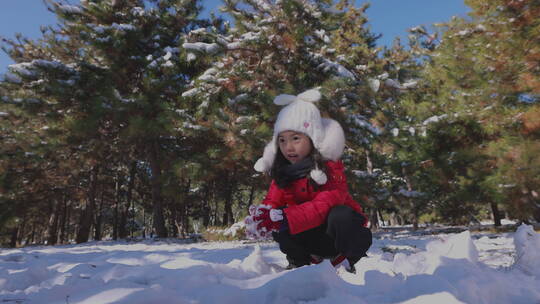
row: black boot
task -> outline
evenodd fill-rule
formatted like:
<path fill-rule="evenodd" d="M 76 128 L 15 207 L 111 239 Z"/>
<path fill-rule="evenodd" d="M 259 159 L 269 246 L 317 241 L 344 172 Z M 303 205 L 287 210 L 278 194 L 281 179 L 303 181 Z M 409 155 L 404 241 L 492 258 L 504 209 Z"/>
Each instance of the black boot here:
<path fill-rule="evenodd" d="M 362 256 L 357 256 L 347 257 L 348 262 L 349 264 L 349 268 L 346 268 L 347 271 L 351 273 L 356 273 L 356 270 L 354 265 L 363 257 L 364 257 L 368 256 L 365 254 Z"/>
<path fill-rule="evenodd" d="M 300 259 L 294 259 L 288 255 L 286 257 L 288 264 L 286 268 L 288 270 L 301 267 L 301 266 L 310 265 L 310 263 L 308 260 Z"/>
<path fill-rule="evenodd" d="M 349 267 L 346 267 L 346 271 L 350 273 L 356 274 L 356 270 L 354 265 L 355 263 L 356 262 L 351 262 L 350 258 L 349 260 L 348 258 L 349 263 Z"/>

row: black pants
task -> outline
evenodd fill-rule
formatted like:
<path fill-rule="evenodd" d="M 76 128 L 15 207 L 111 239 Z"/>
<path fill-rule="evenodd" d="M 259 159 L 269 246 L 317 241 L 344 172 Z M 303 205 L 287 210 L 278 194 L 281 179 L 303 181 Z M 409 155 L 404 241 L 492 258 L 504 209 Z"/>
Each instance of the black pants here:
<path fill-rule="evenodd" d="M 339 254 L 356 261 L 365 255 L 372 243 L 372 235 L 370 230 L 363 226 L 365 218 L 346 205 L 341 205 L 332 208 L 329 213 L 327 220 L 324 224 L 315 228 L 293 235 L 290 234 L 288 230 L 273 233 L 274 240 L 279 243 L 280 250 L 287 255 L 288 259 L 293 261 L 298 266 L 310 264 L 310 254 L 314 254 L 326 258 L 332 258 Z"/>

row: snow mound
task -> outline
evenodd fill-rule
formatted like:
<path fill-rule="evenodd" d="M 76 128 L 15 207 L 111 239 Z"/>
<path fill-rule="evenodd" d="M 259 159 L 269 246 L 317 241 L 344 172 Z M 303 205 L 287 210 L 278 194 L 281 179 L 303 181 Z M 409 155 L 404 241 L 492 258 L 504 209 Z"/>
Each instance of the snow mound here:
<path fill-rule="evenodd" d="M 253 251 L 248 257 L 244 259 L 240 265 L 241 268 L 246 271 L 252 271 L 259 274 L 268 274 L 274 272 L 272 266 L 265 262 L 263 258 L 262 253 L 260 246 L 256 246 Z"/>
<path fill-rule="evenodd" d="M 357 274 L 347 273 L 341 265 L 337 270 L 329 262 L 288 270 L 283 269 L 287 262 L 276 243 L 211 242 L 190 244 L 144 240 L 137 242 L 98 242 L 76 245 L 3 249 L 0 253 L 0 301 L 28 303 L 108 303 L 129 304 L 164 303 L 236 304 L 271 303 L 289 304 L 298 303 L 323 304 L 348 303 L 403 303 L 407 304 L 436 303 L 460 304 L 465 303 L 495 304 L 518 303 L 540 303 L 539 257 L 540 253 L 539 235 L 529 226 L 523 225 L 513 234 L 473 236 L 469 233 L 418 236 L 399 233 L 376 239 L 366 258 L 362 258 L 356 265 Z M 503 256 L 515 255 L 515 264 Z"/>
<path fill-rule="evenodd" d="M 516 258 L 514 266 L 522 271 L 535 277 L 540 278 L 540 235 L 534 231 L 533 227 L 529 225 L 523 224 L 518 227 L 514 237 L 514 243 L 516 251 Z"/>
<path fill-rule="evenodd" d="M 540 283 L 527 272 L 490 268 L 478 261 L 479 254 L 469 231 L 453 235 L 442 235 L 426 244 L 426 250 L 408 255 L 401 253 L 395 254 L 391 269 L 395 276 L 391 279 L 387 278 L 385 284 L 404 291 L 401 295 L 400 301 L 411 298 L 404 303 L 432 303 L 436 302 L 447 303 L 537 303 L 540 299 L 540 289 L 533 287 Z M 532 239 L 539 236 L 531 230 L 524 228 L 515 234 L 516 251 L 521 244 L 523 251 L 520 261 L 532 269 L 538 264 L 539 248 L 532 245 Z M 389 261 L 388 256 L 381 256 L 382 261 Z M 366 285 L 374 278 L 366 278 Z M 433 301 L 435 295 L 442 300 Z M 513 284 L 508 282 L 519 282 L 519 284 Z M 415 298 L 414 293 L 420 296 Z"/>
<path fill-rule="evenodd" d="M 465 231 L 460 234 L 448 236 L 441 236 L 440 239 L 428 243 L 426 247 L 427 251 L 409 255 L 403 253 L 399 253 L 395 255 L 393 263 L 393 268 L 395 272 L 406 276 L 418 274 L 433 274 L 441 265 L 445 260 L 442 258 L 453 259 L 463 259 L 471 263 L 476 263 L 478 259 L 478 252 L 471 238 L 469 231 Z"/>
<path fill-rule="evenodd" d="M 402 304 L 431 304 L 435 303 L 454 304 L 465 304 L 465 303 L 458 300 L 451 294 L 447 292 L 439 292 L 434 294 L 426 295 L 422 295 L 406 301 L 401 303 Z"/>

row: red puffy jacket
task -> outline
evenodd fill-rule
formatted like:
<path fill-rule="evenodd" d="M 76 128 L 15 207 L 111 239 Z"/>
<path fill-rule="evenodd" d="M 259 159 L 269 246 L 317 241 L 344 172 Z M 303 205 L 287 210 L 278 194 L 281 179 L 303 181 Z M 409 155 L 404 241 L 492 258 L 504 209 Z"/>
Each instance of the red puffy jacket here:
<path fill-rule="evenodd" d="M 291 234 L 296 234 L 316 227 L 321 225 L 325 222 L 331 208 L 338 205 L 345 205 L 349 206 L 366 218 L 364 226 L 367 226 L 367 219 L 360 206 L 351 196 L 349 192 L 342 162 L 340 161 L 326 161 L 328 182 L 315 190 L 310 184 L 307 177 L 293 181 L 285 189 L 280 189 L 273 179 L 266 197 L 262 203 L 276 208 L 285 207 L 284 211 L 287 218 Z"/>

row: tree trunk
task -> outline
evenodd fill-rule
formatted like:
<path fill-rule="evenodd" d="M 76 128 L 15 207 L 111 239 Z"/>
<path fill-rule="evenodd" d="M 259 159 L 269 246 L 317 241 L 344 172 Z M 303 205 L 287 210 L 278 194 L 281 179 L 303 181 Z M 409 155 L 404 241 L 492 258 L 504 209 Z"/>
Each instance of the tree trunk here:
<path fill-rule="evenodd" d="M 17 246 L 22 244 L 24 240 L 24 236 L 26 232 L 27 222 L 27 216 L 26 212 L 25 212 L 20 223 L 18 230 L 17 238 L 15 242 Z"/>
<path fill-rule="evenodd" d="M 490 202 L 490 206 L 492 211 L 494 222 L 494 226 L 499 227 L 502 225 L 501 222 L 501 215 L 499 211 L 497 203 L 493 202 Z"/>
<path fill-rule="evenodd" d="M 382 213 L 379 208 L 378 210 L 377 208 L 378 214 L 378 218 L 379 216 L 380 222 L 381 222 L 383 226 L 387 225 L 387 223 L 385 223 L 385 221 L 383 217 Z"/>
<path fill-rule="evenodd" d="M 189 234 L 189 229 L 190 225 L 189 216 L 188 210 L 190 210 L 189 206 L 191 206 L 189 201 L 190 195 L 189 197 L 191 186 L 191 179 L 188 179 L 185 189 L 183 198 L 183 202 L 181 202 L 181 220 L 182 226 L 181 224 L 182 229 L 181 233 L 184 238 Z"/>
<path fill-rule="evenodd" d="M 251 185 L 250 191 L 249 198 L 247 206 L 248 210 L 249 208 L 253 203 L 253 201 L 255 193 L 255 186 L 253 185 Z"/>
<path fill-rule="evenodd" d="M 59 241 L 62 245 L 65 241 L 66 231 L 66 227 L 68 211 L 67 201 L 65 193 L 62 196 L 62 217 L 60 223 L 60 234 Z"/>
<path fill-rule="evenodd" d="M 61 210 L 61 205 L 59 201 L 55 200 L 52 201 L 53 206 L 51 206 L 51 214 L 49 218 L 47 230 L 47 245 L 56 245 L 58 240 L 58 224 L 60 215 L 59 214 Z"/>
<path fill-rule="evenodd" d="M 190 222 L 189 219 L 187 212 L 188 209 L 185 202 L 181 205 L 183 206 L 182 211 L 182 226 L 181 224 L 182 230 L 182 237 L 185 238 L 189 233 Z"/>
<path fill-rule="evenodd" d="M 27 239 L 26 244 L 34 244 L 35 238 L 36 229 L 36 225 L 35 222 L 32 222 L 32 227 L 31 232 Z"/>
<path fill-rule="evenodd" d="M 417 207 L 417 204 L 414 203 L 414 198 L 406 197 L 405 200 L 409 206 L 410 210 L 411 210 L 412 218 L 413 230 L 417 230 L 418 229 L 419 221 L 419 211 Z M 404 177 L 407 186 L 407 190 L 410 192 L 413 191 L 413 187 L 411 179 L 405 167 L 402 168 L 402 173 Z"/>
<path fill-rule="evenodd" d="M 113 216 L 113 240 L 117 240 L 118 239 L 118 235 L 119 215 L 119 206 L 121 198 L 120 197 L 120 186 L 121 188 L 120 181 L 120 177 L 118 172 L 117 175 L 115 179 L 115 200 Z"/>
<path fill-rule="evenodd" d="M 172 230 L 171 233 L 171 237 L 176 238 L 180 235 L 182 230 L 181 225 L 182 224 L 181 213 L 178 209 L 179 202 L 176 199 L 173 203 L 173 205 L 170 209 L 170 221 Z"/>
<path fill-rule="evenodd" d="M 122 210 L 119 225 L 119 237 L 124 240 L 128 235 L 127 223 L 128 221 L 129 213 L 132 203 L 132 193 L 134 188 L 134 184 L 136 172 L 136 165 L 138 164 L 134 160 L 131 164 L 128 187 L 126 195 L 126 207 Z"/>
<path fill-rule="evenodd" d="M 94 215 L 96 196 L 98 170 L 99 170 L 97 166 L 94 166 L 91 173 L 90 180 L 90 187 L 88 191 L 88 198 L 85 209 L 81 213 L 79 228 L 76 238 L 76 242 L 79 243 L 87 242 L 89 238 Z"/>
<path fill-rule="evenodd" d="M 150 145 L 149 154 L 151 173 L 152 198 L 153 204 L 153 227 L 158 237 L 167 237 L 167 230 L 165 224 L 164 216 L 161 193 L 161 165 L 159 157 L 159 143 L 155 139 Z"/>
<path fill-rule="evenodd" d="M 224 207 L 223 220 L 222 222 L 224 226 L 228 226 L 234 223 L 232 208 L 232 202 L 233 194 L 236 188 L 236 178 L 235 180 L 236 172 L 236 167 L 232 174 L 228 174 L 227 179 L 228 182 L 225 185 L 225 196 Z"/>
<path fill-rule="evenodd" d="M 217 182 L 214 186 L 212 194 L 212 202 L 214 202 L 214 207 L 212 211 L 212 215 L 210 223 L 210 225 L 217 226 L 219 226 L 220 225 L 219 220 L 219 215 L 218 217 L 219 209 L 219 201 L 216 197 L 216 193 L 218 189 Z"/>
<path fill-rule="evenodd" d="M 226 199 L 224 205 L 223 221 L 222 222 L 224 226 L 228 226 L 232 224 L 234 220 L 232 212 L 232 203 L 231 196 L 232 198 L 231 189 L 227 191 Z"/>
<path fill-rule="evenodd" d="M 378 213 L 376 208 L 369 208 L 369 220 L 371 225 L 370 226 L 371 229 L 375 229 L 375 230 L 379 228 L 378 216 L 377 213 Z"/>
<path fill-rule="evenodd" d="M 146 213 L 144 207 L 142 211 L 143 213 L 143 226 L 142 235 L 143 239 L 146 239 Z"/>
<path fill-rule="evenodd" d="M 413 213 L 413 230 L 418 230 L 419 226 L 419 216 L 417 211 L 415 210 Z"/>
<path fill-rule="evenodd" d="M 171 222 L 175 231 L 174 237 L 178 237 L 185 238 L 188 233 L 188 227 L 189 223 L 188 216 L 188 202 L 189 194 L 191 187 L 191 181 L 189 178 L 183 185 L 179 194 L 178 199 L 173 202 L 173 208 L 171 208 Z"/>
<path fill-rule="evenodd" d="M 378 229 L 379 227 L 379 223 L 377 214 L 378 212 L 377 208 L 375 206 L 371 206 L 369 214 L 370 228 L 374 229 Z M 369 150 L 366 154 L 366 170 L 370 175 L 373 174 L 373 164 L 370 157 Z"/>
<path fill-rule="evenodd" d="M 67 205 L 66 220 L 66 225 L 65 229 L 66 233 L 66 240 L 68 243 L 73 239 L 73 235 L 74 229 L 70 229 L 71 227 L 70 222 L 71 224 L 71 218 L 72 214 L 70 204 L 71 206 L 71 202 L 70 201 Z"/>
<path fill-rule="evenodd" d="M 105 195 L 105 191 L 101 191 L 101 197 L 99 205 L 96 212 L 94 228 L 94 240 L 102 240 L 103 234 L 103 210 Z"/>
<path fill-rule="evenodd" d="M 210 186 L 207 182 L 205 189 L 205 192 L 203 200 L 203 211 L 202 215 L 203 223 L 203 227 L 208 227 L 210 223 L 210 215 L 211 211 L 210 202 Z"/>
<path fill-rule="evenodd" d="M 392 212 L 390 215 L 389 221 L 389 225 L 392 226 L 396 226 L 401 225 L 401 223 L 399 217 L 396 212 Z"/>
<path fill-rule="evenodd" d="M 18 225 L 12 229 L 11 233 L 10 244 L 9 246 L 12 248 L 16 248 L 17 246 L 17 242 L 19 230 L 19 226 Z"/>
<path fill-rule="evenodd" d="M 186 230 L 184 226 L 186 225 L 186 204 L 185 200 L 182 202 L 176 202 L 177 207 L 179 208 L 174 208 L 175 213 L 176 213 L 174 217 L 174 224 L 177 231 L 176 232 L 176 237 L 186 238 L 185 232 Z"/>

